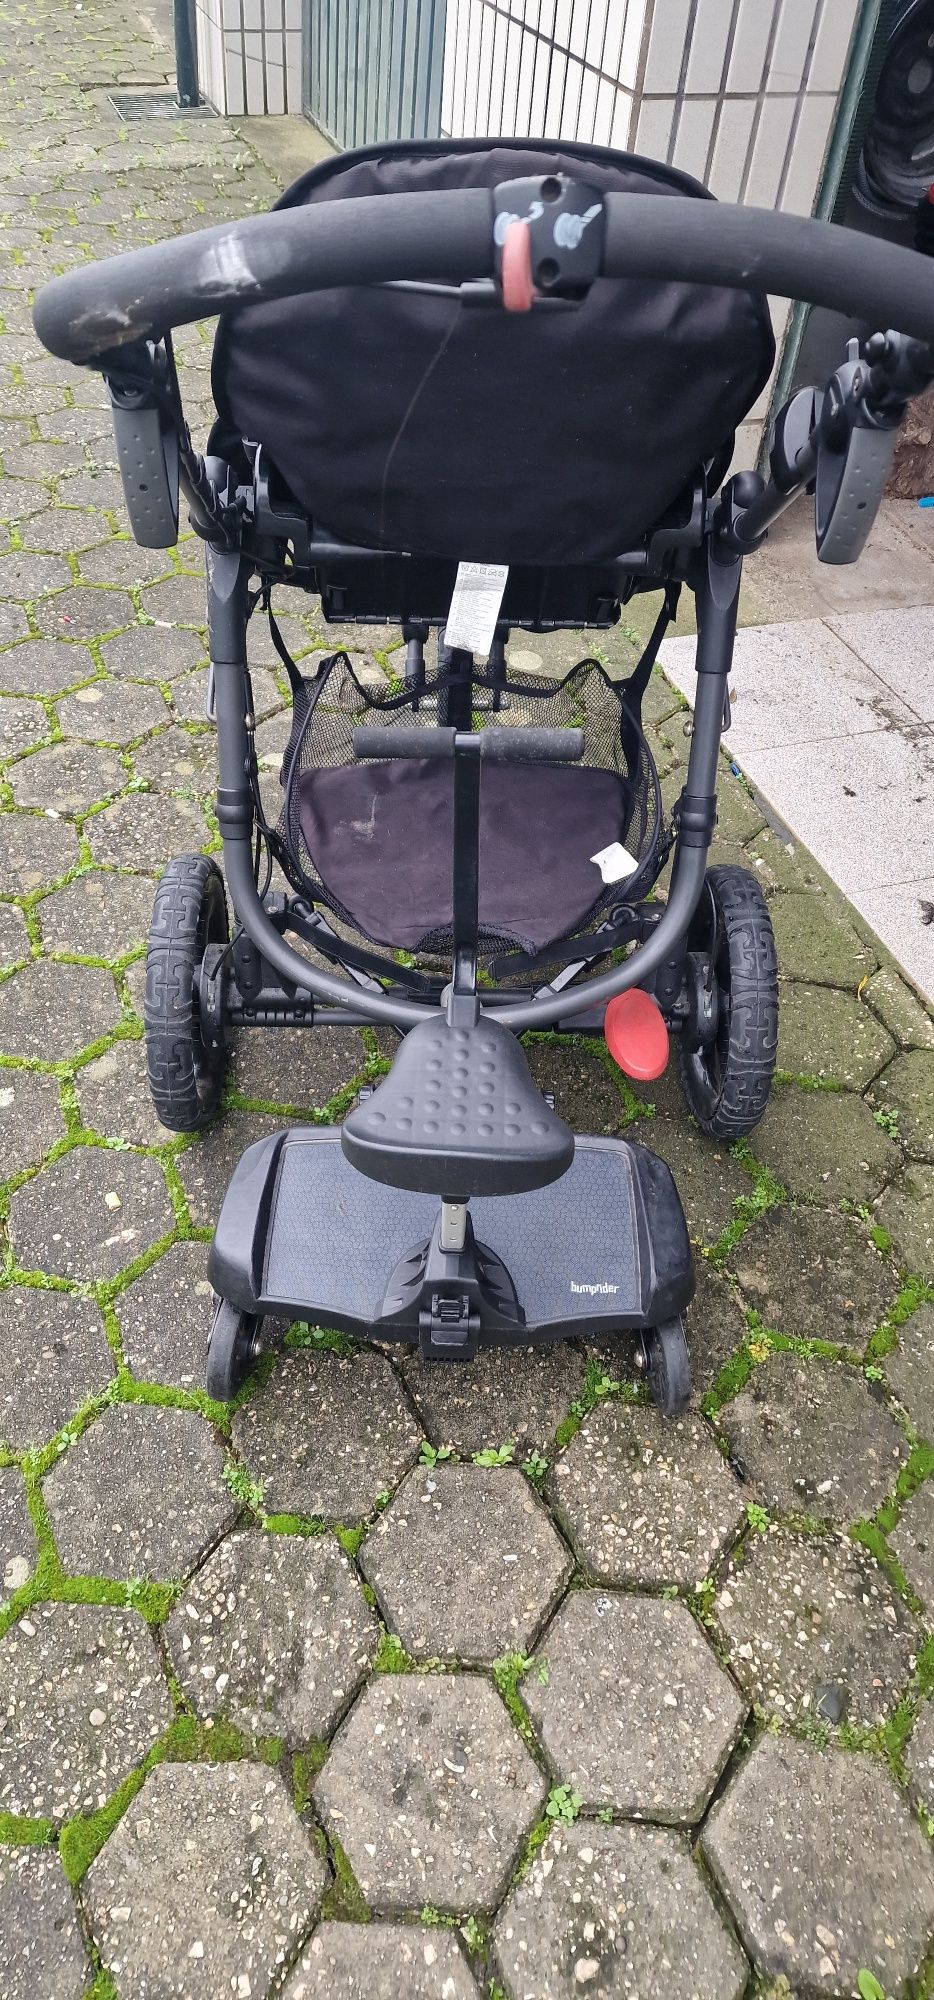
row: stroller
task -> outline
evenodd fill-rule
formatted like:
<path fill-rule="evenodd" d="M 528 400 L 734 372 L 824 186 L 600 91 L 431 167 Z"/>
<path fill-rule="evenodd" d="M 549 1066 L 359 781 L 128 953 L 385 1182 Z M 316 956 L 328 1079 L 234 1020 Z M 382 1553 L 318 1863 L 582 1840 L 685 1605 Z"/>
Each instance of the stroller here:
<path fill-rule="evenodd" d="M 260 1352 L 264 1318 L 285 1316 L 463 1362 L 487 1344 L 637 1335 L 653 1402 L 673 1415 L 691 1394 L 683 1315 L 694 1289 L 684 1214 L 669 1169 L 640 1143 L 573 1134 L 532 1079 L 519 1036 L 542 1028 L 601 1035 L 628 1075 L 659 1076 L 675 1034 L 686 1102 L 703 1131 L 730 1142 L 752 1131 L 767 1103 L 777 1044 L 777 967 L 769 915 L 756 880 L 736 866 L 707 868 L 743 558 L 798 495 L 813 492 L 818 553 L 828 563 L 856 560 L 878 507 L 905 402 L 934 378 L 934 279 L 921 257 L 808 219 L 719 205 L 685 175 L 634 157 L 566 143 L 483 141 L 377 147 L 336 158 L 301 178 L 271 214 L 168 242 L 57 278 L 36 300 L 36 331 L 54 354 L 101 369 L 108 383 L 129 518 L 142 545 L 174 544 L 181 487 L 207 551 L 211 714 L 216 717 L 224 872 L 204 853 L 171 861 L 156 892 L 144 1005 L 149 1079 L 158 1116 L 172 1131 L 195 1131 L 217 1111 L 231 1029 L 378 1024 L 401 1035 L 389 1072 L 337 1128 L 294 1127 L 251 1144 L 234 1171 L 210 1254 L 217 1303 L 206 1369 L 210 1394 L 232 1400 Z M 339 650 L 302 674 L 271 623 L 294 703 L 276 824 L 259 789 L 247 629 L 276 586 L 317 595 L 327 621 L 401 627 L 405 667 L 375 684 Z M 777 416 L 768 473 L 728 475 L 734 432 L 768 378 L 774 357 L 766 291 L 902 328 L 855 344 L 825 389 L 799 391 Z M 668 819 L 640 710 L 655 654 L 683 586 L 696 597 L 698 686 L 686 781 Z M 641 664 L 623 681 L 589 657 L 559 680 L 509 666 L 510 631 L 608 630 L 635 593 L 661 592 L 661 609 Z M 214 426 L 205 458 L 195 452 L 181 408 L 170 330 L 218 311 Z M 652 894 L 671 855 L 668 895 Z"/>

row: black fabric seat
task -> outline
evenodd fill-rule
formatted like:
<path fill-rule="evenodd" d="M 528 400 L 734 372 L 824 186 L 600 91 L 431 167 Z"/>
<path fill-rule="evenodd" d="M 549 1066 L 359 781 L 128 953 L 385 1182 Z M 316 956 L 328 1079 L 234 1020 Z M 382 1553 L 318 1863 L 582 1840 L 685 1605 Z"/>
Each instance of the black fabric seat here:
<path fill-rule="evenodd" d="M 296 781 L 302 839 L 321 879 L 367 937 L 388 945 L 415 950 L 451 925 L 453 858 L 453 783 L 450 763 L 420 759 L 307 770 Z M 624 842 L 631 813 L 631 786 L 619 773 L 591 766 L 491 765 L 484 767 L 481 794 L 480 879 L 480 931 L 535 951 L 584 924 L 605 886 L 592 855 L 613 842 Z"/>
<path fill-rule="evenodd" d="M 551 1109 L 533 1082 L 523 1051 L 511 1031 L 485 1016 L 474 1028 L 453 1027 L 440 1015 L 411 1029 L 397 1052 L 390 1073 L 376 1091 L 349 1114 L 341 1130 L 344 1155 L 361 1172 L 388 1185 L 463 1201 L 473 1195 L 504 1195 L 530 1191 L 555 1181 L 570 1167 L 574 1151 L 573 1133 Z"/>

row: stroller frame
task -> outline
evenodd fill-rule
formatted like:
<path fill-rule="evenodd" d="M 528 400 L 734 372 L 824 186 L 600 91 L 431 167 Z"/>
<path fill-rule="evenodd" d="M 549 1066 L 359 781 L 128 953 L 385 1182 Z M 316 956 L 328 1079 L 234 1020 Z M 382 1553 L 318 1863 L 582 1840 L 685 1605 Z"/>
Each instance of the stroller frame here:
<path fill-rule="evenodd" d="M 337 1129 L 295 1127 L 248 1148 L 234 1173 L 211 1246 L 210 1271 L 220 1297 L 208 1354 L 208 1389 L 229 1401 L 260 1351 L 262 1319 L 282 1315 L 420 1347 L 427 1359 L 468 1359 L 484 1344 L 639 1332 L 652 1399 L 668 1413 L 686 1406 L 691 1380 L 681 1316 L 694 1291 L 688 1231 L 668 1166 L 630 1141 L 574 1137 L 533 1082 L 516 1036 L 529 1029 L 598 1027 L 608 1004 L 638 985 L 681 1033 L 689 1097 L 703 1127 L 727 1137 L 751 1130 L 765 1106 L 778 1037 L 775 947 L 759 886 L 741 870 L 707 870 L 743 560 L 800 493 L 814 492 L 818 555 L 834 564 L 857 560 L 880 501 L 905 403 L 934 379 L 934 295 L 924 259 L 813 220 L 652 195 L 605 195 L 565 175 L 489 188 L 368 198 L 260 218 L 112 260 L 54 281 L 36 302 L 36 328 L 52 353 L 101 367 L 110 384 L 128 508 L 138 540 L 162 547 L 176 539 L 179 477 L 208 550 L 209 636 L 219 755 L 217 816 L 239 936 L 229 944 L 222 877 L 204 854 L 171 863 L 158 890 L 148 964 L 146 1011 L 150 1079 L 158 1108 L 165 1059 L 184 1083 L 192 1127 L 215 1108 L 228 1027 L 298 1022 L 390 1025 L 404 1036 L 388 1075 Z M 633 910 L 634 951 L 576 985 L 589 956 L 537 990 L 487 989 L 478 983 L 478 830 L 482 758 L 563 762 L 580 754 L 574 730 L 472 731 L 466 710 L 433 729 L 357 731 L 356 755 L 453 757 L 455 838 L 453 974 L 443 990 L 395 969 L 390 984 L 298 898 L 265 896 L 254 851 L 257 788 L 246 650 L 252 573 L 318 589 L 327 614 L 346 578 L 394 558 L 316 538 L 313 522 L 278 516 L 266 486 L 238 487 L 231 466 L 195 455 L 182 417 L 167 330 L 213 311 L 343 283 L 464 284 L 473 302 L 528 311 L 536 284 L 544 304 L 578 297 L 598 275 L 689 279 L 804 298 L 907 328 L 855 344 L 825 390 L 801 390 L 778 415 L 767 477 L 733 476 L 711 505 L 702 482 L 684 519 L 619 557 L 602 624 L 630 590 L 686 581 L 698 606 L 697 693 L 685 786 L 675 809 L 674 860 L 667 902 Z M 727 1036 L 730 1101 L 704 1097 L 704 1058 Z M 286 941 L 289 928 L 322 947 L 325 965 L 305 958 Z M 521 604 L 511 621 L 534 629 L 545 621 Z"/>

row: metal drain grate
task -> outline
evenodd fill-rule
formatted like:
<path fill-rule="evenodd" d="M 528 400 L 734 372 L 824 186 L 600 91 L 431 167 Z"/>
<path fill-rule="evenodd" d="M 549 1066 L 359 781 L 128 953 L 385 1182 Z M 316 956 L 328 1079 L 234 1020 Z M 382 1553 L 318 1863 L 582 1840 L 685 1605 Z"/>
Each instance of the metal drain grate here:
<path fill-rule="evenodd" d="M 212 119 L 217 117 L 215 109 L 207 104 L 183 107 L 178 104 L 173 90 L 149 90 L 136 89 L 108 94 L 108 100 L 121 120 L 128 122 L 152 119 L 175 120 Z"/>

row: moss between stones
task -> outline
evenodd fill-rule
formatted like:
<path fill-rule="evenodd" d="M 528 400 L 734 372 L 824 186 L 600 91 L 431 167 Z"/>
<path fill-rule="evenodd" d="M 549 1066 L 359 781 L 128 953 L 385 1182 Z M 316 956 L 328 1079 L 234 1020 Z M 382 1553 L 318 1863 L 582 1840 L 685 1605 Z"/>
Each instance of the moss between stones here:
<path fill-rule="evenodd" d="M 55 1840 L 55 1828 L 53 1822 L 45 1819 L 34 1819 L 26 1818 L 0 1810 L 0 1843 L 19 1846 L 48 1845 Z"/>
<path fill-rule="evenodd" d="M 539 1747 L 533 1731 L 529 1715 L 519 1690 L 520 1680 L 536 1665 L 535 1658 L 516 1653 L 502 1656 L 492 1663 L 493 1679 L 515 1725 L 529 1748 L 539 1758 Z"/>
<path fill-rule="evenodd" d="M 348 1921 L 363 1923 L 370 1922 L 371 1912 L 344 1849 L 338 1839 L 332 1833 L 328 1838 L 329 1857 L 334 1871 L 334 1880 L 323 1896 L 321 1907 L 321 1921 Z"/>
<path fill-rule="evenodd" d="M 325 1764 L 329 1751 L 329 1745 L 324 1739 L 316 1739 L 306 1745 L 305 1749 L 293 1755 L 291 1768 L 293 1802 L 297 1813 L 301 1814 L 310 1803 L 314 1779 Z"/>

